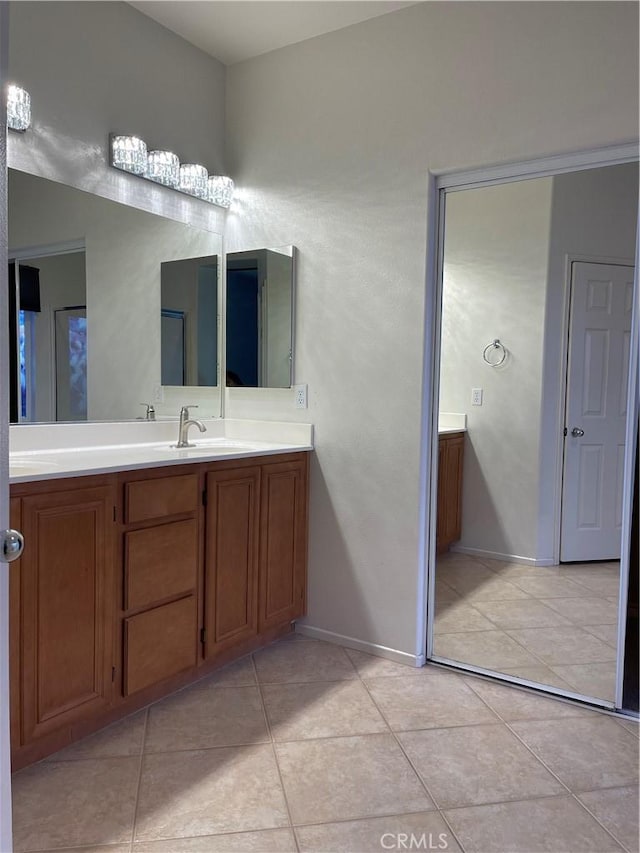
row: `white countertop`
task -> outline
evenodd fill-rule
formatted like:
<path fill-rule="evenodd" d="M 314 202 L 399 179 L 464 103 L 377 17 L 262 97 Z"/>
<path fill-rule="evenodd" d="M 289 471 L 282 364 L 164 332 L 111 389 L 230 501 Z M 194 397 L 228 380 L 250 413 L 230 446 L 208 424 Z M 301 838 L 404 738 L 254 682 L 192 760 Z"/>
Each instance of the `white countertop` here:
<path fill-rule="evenodd" d="M 438 417 L 438 434 L 442 435 L 460 432 L 466 432 L 467 428 L 467 417 L 465 413 L 449 413 L 440 411 Z"/>
<path fill-rule="evenodd" d="M 163 439 L 151 441 L 121 441 L 109 444 L 83 443 L 83 439 L 94 443 L 100 436 L 114 438 L 117 432 L 112 425 L 105 425 L 102 430 L 94 425 L 69 425 L 76 446 L 67 446 L 71 435 L 63 429 L 48 430 L 46 435 L 32 431 L 30 436 L 18 435 L 12 443 L 10 455 L 10 483 L 17 483 L 107 473 L 145 468 L 198 463 L 313 450 L 312 427 L 307 424 L 282 424 L 263 422 L 224 423 L 216 421 L 210 438 L 194 438 L 193 431 L 189 439 L 195 446 L 183 449 L 176 448 L 175 424 L 159 423 L 145 425 L 145 436 Z M 122 439 L 127 436 L 139 438 L 142 433 L 139 424 L 132 424 L 132 429 L 121 428 L 116 437 Z M 61 446 L 45 446 L 56 442 Z"/>

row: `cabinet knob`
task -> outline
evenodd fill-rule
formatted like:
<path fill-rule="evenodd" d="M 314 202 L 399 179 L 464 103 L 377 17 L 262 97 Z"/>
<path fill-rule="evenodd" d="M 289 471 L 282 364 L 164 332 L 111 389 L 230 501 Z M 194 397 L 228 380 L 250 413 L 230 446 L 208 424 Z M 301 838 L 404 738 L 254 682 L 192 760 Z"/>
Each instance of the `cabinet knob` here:
<path fill-rule="evenodd" d="M 4 562 L 12 562 L 20 557 L 24 548 L 24 538 L 20 532 L 12 529 L 5 529 L 0 535 L 1 547 L 0 560 Z"/>

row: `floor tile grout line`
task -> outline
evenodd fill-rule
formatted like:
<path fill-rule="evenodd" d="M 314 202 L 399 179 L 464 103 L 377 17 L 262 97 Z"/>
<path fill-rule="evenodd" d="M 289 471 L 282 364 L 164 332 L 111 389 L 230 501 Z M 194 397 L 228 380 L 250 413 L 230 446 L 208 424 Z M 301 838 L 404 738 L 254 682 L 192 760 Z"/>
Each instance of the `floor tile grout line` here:
<path fill-rule="evenodd" d="M 507 729 L 546 770 L 570 793 L 572 792 L 569 786 L 553 771 L 546 764 L 518 734 L 512 727 L 508 721 L 495 709 L 492 709 L 490 703 L 481 696 L 480 694 L 476 693 L 479 699 L 489 708 L 494 711 L 499 720 L 505 725 Z M 545 723 L 550 721 L 541 721 Z"/>
<path fill-rule="evenodd" d="M 584 803 L 583 803 L 578 794 L 572 791 L 571 795 L 578 805 L 600 825 L 622 849 L 627 853 L 633 853 L 633 851 L 629 850 L 626 845 L 622 843 L 619 838 L 617 838 L 609 828 L 605 826 L 598 816 L 594 814 L 588 806 Z M 624 784 L 619 787 L 629 787 Z M 592 793 L 589 791 L 585 791 L 581 793 Z"/>
<path fill-rule="evenodd" d="M 435 798 L 432 794 L 423 778 L 407 754 L 402 744 L 399 739 L 395 730 L 371 693 L 365 682 L 363 683 L 372 702 L 389 728 L 389 732 L 412 769 L 427 795 L 438 811 L 439 807 Z"/>
<path fill-rule="evenodd" d="M 253 653 L 251 659 L 261 703 L 264 719 L 270 741 L 271 749 L 275 764 L 279 782 L 289 822 L 289 827 L 296 851 L 299 853 L 300 849 L 297 837 L 293 823 L 291 809 L 287 795 L 277 754 L 276 745 L 267 710 L 261 683 L 258 677 L 258 672 Z"/>
<path fill-rule="evenodd" d="M 407 753 L 396 732 L 372 695 L 367 685 L 363 682 L 365 688 L 369 694 L 371 700 L 389 727 L 392 736 L 398 747 L 416 776 L 429 798 L 435 807 L 435 811 L 439 814 L 461 850 L 465 849 L 459 839 L 440 807 L 437 800 L 431 791 L 425 780 Z"/>
<path fill-rule="evenodd" d="M 147 733 L 150 711 L 150 706 L 145 707 L 145 715 L 139 759 L 138 777 L 136 789 L 136 795 L 130 842 L 130 851 L 133 851 L 136 833 L 139 803 L 142 778 L 143 765 L 146 752 L 145 751 Z"/>
<path fill-rule="evenodd" d="M 343 678 L 339 679 L 312 679 L 292 681 L 258 681 L 259 686 L 263 686 L 270 687 L 275 686 L 298 685 L 325 683 L 329 684 L 332 683 L 339 683 L 352 682 L 358 679 L 355 678 Z"/>

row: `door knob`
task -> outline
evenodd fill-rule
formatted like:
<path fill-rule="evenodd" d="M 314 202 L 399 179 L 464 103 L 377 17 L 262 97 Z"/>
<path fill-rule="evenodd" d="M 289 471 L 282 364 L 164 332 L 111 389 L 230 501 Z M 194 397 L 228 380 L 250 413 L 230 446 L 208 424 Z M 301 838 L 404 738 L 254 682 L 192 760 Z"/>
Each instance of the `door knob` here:
<path fill-rule="evenodd" d="M 24 538 L 20 532 L 12 529 L 5 529 L 0 535 L 0 560 L 4 562 L 10 562 L 19 558 L 23 552 L 24 546 Z"/>
<path fill-rule="evenodd" d="M 584 430 L 578 427 L 574 427 L 571 431 L 571 435 L 574 437 L 580 437 L 584 435 Z"/>

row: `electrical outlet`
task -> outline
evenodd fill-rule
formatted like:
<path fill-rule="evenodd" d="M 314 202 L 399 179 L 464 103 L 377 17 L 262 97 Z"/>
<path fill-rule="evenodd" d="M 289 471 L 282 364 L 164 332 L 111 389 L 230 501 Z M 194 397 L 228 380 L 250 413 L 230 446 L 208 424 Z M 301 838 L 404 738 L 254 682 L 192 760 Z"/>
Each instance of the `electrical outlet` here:
<path fill-rule="evenodd" d="M 164 387 L 160 384 L 156 384 L 153 388 L 153 403 L 164 403 Z"/>
<path fill-rule="evenodd" d="M 295 400 L 295 408 L 300 409 L 307 409 L 307 384 L 299 384 L 294 386 Z"/>
<path fill-rule="evenodd" d="M 472 399 L 471 401 L 473 406 L 482 406 L 483 402 L 483 388 L 472 388 Z"/>

